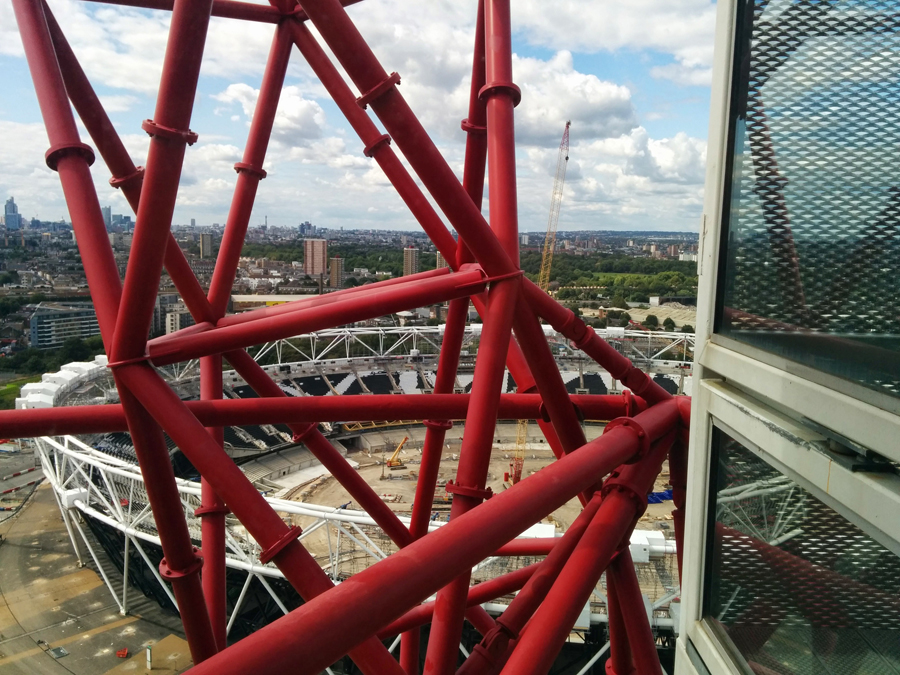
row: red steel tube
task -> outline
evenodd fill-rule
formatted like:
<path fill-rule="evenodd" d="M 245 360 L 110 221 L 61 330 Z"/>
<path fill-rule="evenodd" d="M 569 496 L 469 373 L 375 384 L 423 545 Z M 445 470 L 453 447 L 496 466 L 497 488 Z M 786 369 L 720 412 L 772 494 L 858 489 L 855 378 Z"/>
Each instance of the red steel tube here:
<path fill-rule="evenodd" d="M 640 442 L 633 430 L 619 426 L 484 503 L 371 567 L 353 576 L 323 596 L 316 598 L 244 639 L 223 653 L 195 667 L 192 675 L 224 675 L 281 673 L 290 668 L 297 675 L 314 675 L 332 663 L 364 636 L 372 635 L 493 552 L 500 545 L 514 538 L 530 525 L 549 514 L 635 454 Z M 660 404 L 636 416 L 635 420 L 651 440 L 656 440 L 677 424 L 677 411 L 673 402 Z M 276 652 L 263 647 L 272 644 L 282 645 Z M 302 643 L 291 638 L 304 634 Z M 471 532 L 480 532 L 485 536 L 473 537 Z"/>
<path fill-rule="evenodd" d="M 274 7 L 235 0 L 213 0 L 212 16 L 256 22 L 277 24 L 285 17 L 285 13 Z M 174 4 L 174 0 L 82 0 L 93 2 L 166 11 L 172 11 Z M 300 11 L 289 13 L 293 18 L 300 21 L 308 20 L 304 12 Z M 346 7 L 362 1 L 363 0 L 341 0 L 341 4 Z"/>
<path fill-rule="evenodd" d="M 244 426 L 250 424 L 272 424 L 305 425 L 316 422 L 367 421 L 387 421 L 401 419 L 461 420 L 466 418 L 471 394 L 433 394 L 426 396 L 411 394 L 378 394 L 367 396 L 293 398 L 272 393 L 268 390 L 256 392 L 270 398 L 254 399 L 226 399 L 219 401 L 186 401 L 187 408 L 206 426 Z M 91 434 L 128 430 L 121 404 L 0 411 L 0 436 L 7 438 L 29 438 L 37 436 L 63 436 L 67 434 Z M 575 395 L 569 397 L 576 406 L 590 413 L 590 419 L 613 419 L 626 413 L 624 397 L 613 394 L 595 395 Z M 498 419 L 535 419 L 540 417 L 541 398 L 536 394 L 501 394 Z M 248 375 L 246 368 L 238 372 L 246 379 Z M 233 359 L 235 352 L 229 352 L 226 357 Z"/>
<path fill-rule="evenodd" d="M 410 533 L 414 541 L 427 533 L 439 471 L 444 442 L 448 425 L 431 421 L 427 424 L 410 523 Z M 468 298 L 461 298 L 450 301 L 433 394 L 453 393 L 469 304 Z M 417 627 L 404 634 L 401 641 L 400 663 L 407 675 L 418 675 L 421 631 Z"/>
<path fill-rule="evenodd" d="M 225 314 L 254 202 L 259 182 L 265 175 L 262 170 L 291 51 L 289 25 L 300 25 L 293 22 L 283 22 L 276 29 L 270 50 L 242 159 L 242 167 L 236 166 L 238 175 L 208 295 L 213 315 L 218 319 Z"/>
<path fill-rule="evenodd" d="M 158 131 L 152 134 L 142 190 L 153 197 L 140 202 L 122 296 L 122 306 L 129 309 L 118 316 L 112 351 L 108 352 L 114 361 L 133 359 L 143 356 L 164 260 L 187 141 L 191 115 L 212 4 L 212 0 L 175 0 L 153 124 L 159 129 L 170 129 L 162 134 Z"/>
<path fill-rule="evenodd" d="M 479 605 L 509 594 L 521 589 L 538 569 L 541 563 L 535 563 L 470 587 L 466 601 L 468 607 Z M 384 640 L 427 623 L 431 620 L 435 602 L 426 602 L 411 609 L 401 617 L 378 632 L 378 638 Z"/>
<path fill-rule="evenodd" d="M 636 574 L 630 551 L 626 546 L 613 560 L 607 572 L 607 577 L 613 576 L 620 611 L 624 625 L 633 661 L 638 673 L 650 675 L 662 675 L 658 654 Z"/>
<path fill-rule="evenodd" d="M 587 504 L 580 514 L 551 551 L 545 560 L 538 564 L 538 568 L 497 621 L 497 629 L 483 639 L 457 673 L 457 675 L 473 675 L 480 673 L 492 672 L 506 657 L 509 644 L 520 636 L 525 625 L 543 600 L 587 529 L 600 507 L 601 499 L 598 493 Z"/>
<path fill-rule="evenodd" d="M 252 322 L 227 326 L 160 343 L 150 342 L 150 358 L 155 365 L 164 365 L 212 354 L 235 350 L 263 342 L 290 337 L 302 333 L 310 332 L 339 324 L 350 323 L 393 313 L 418 304 L 433 304 L 480 291 L 487 283 L 480 269 L 476 268 L 420 282 L 414 286 L 398 285 L 370 294 L 358 294 L 328 305 L 314 307 L 302 312 L 286 314 Z"/>
<path fill-rule="evenodd" d="M 616 379 L 652 404 L 672 398 L 670 394 L 646 374 L 634 366 L 628 358 L 620 354 L 610 345 L 598 336 L 572 312 L 552 299 L 535 284 L 526 279 L 524 283 L 524 296 L 538 315 L 552 325 L 554 329 L 561 333 L 574 342 L 578 348 L 607 370 Z"/>
<path fill-rule="evenodd" d="M 268 389 L 256 392 L 267 398 L 255 399 L 226 399 L 219 401 L 187 401 L 186 406 L 206 426 L 242 426 L 254 424 L 271 424 L 306 425 L 317 422 L 362 421 L 388 421 L 400 419 L 464 420 L 468 411 L 471 394 L 393 395 L 378 395 L 351 397 L 309 397 L 295 398 L 277 395 Z M 8 410 L 0 411 L 0 436 L 10 438 L 99 433 L 128 430 L 122 405 L 110 404 L 41 409 Z M 571 395 L 570 400 L 594 419 L 613 419 L 626 414 L 626 402 L 621 395 Z M 536 394 L 502 394 L 497 419 L 537 419 L 540 414 L 541 398 Z M 241 375 L 247 379 L 247 370 L 242 363 Z M 233 359 L 235 352 L 229 352 L 225 357 Z M 251 388 L 260 383 L 254 378 Z"/>
<path fill-rule="evenodd" d="M 210 621 L 219 651 L 227 646 L 226 628 L 227 624 L 227 590 L 225 554 L 226 550 L 226 528 L 225 517 L 227 509 L 208 481 L 201 479 L 201 539 L 204 562 L 201 579 L 202 586 Z M 222 360 L 220 356 L 202 357 L 200 364 L 200 394 L 202 400 L 221 400 L 223 395 Z M 224 447 L 224 429 L 220 426 L 206 428 L 208 432 L 220 447 Z"/>
<path fill-rule="evenodd" d="M 521 296 L 514 323 L 516 335 L 525 355 L 551 421 L 564 451 L 568 453 L 584 445 L 586 441 L 582 427 L 575 410 L 567 398 L 567 391 L 540 324 L 536 316 Z"/>
<path fill-rule="evenodd" d="M 388 287 L 400 285 L 413 285 L 417 282 L 451 274 L 450 270 L 446 268 L 424 271 L 414 275 L 397 277 L 353 288 L 344 289 L 323 295 L 318 295 L 296 300 L 273 306 L 264 307 L 226 316 L 215 324 L 220 327 L 230 326 L 284 314 L 288 314 L 305 309 L 341 302 L 352 296 L 361 294 L 376 293 Z"/>
<path fill-rule="evenodd" d="M 295 434 L 348 492 L 398 546 L 404 546 L 411 541 L 409 530 L 404 526 L 396 515 L 365 481 L 362 477 L 318 430 L 314 423 L 306 428 L 292 428 Z M 246 352 L 239 351 L 228 355 L 230 362 L 253 388 L 264 396 L 287 399 L 285 394 Z"/>
<path fill-rule="evenodd" d="M 89 286 L 94 291 L 95 311 L 107 347 L 115 322 L 121 287 L 121 283 L 105 229 L 89 166 L 93 159 L 93 152 L 81 143 L 68 100 L 41 3 L 35 0 L 16 0 L 13 5 L 41 112 L 51 145 L 46 156 L 58 172 L 83 260 L 97 263 L 84 265 Z"/>
<path fill-rule="evenodd" d="M 371 102 L 372 108 L 441 209 L 475 254 L 490 275 L 512 274 L 517 269 L 491 231 L 481 213 L 463 189 L 458 180 L 396 87 L 390 87 Z M 344 10 L 336 0 L 304 0 L 301 4 L 306 13 L 360 91 L 367 92 L 374 90 L 387 80 L 388 76 Z"/>
<path fill-rule="evenodd" d="M 610 658 L 607 663 L 606 668 L 608 675 L 635 675 L 634 667 L 624 621 L 622 604 L 619 599 L 614 576 L 607 572 L 607 608 L 609 620 L 608 624 L 610 648 Z"/>
<path fill-rule="evenodd" d="M 134 212 L 137 214 L 143 178 L 142 172 L 135 166 L 68 43 L 45 2 L 44 9 L 57 57 L 68 95 L 114 178 L 118 180 L 126 179 L 119 186 Z M 205 294 L 174 237 L 170 233 L 165 255 L 165 266 L 188 308 L 197 322 L 212 320 Z"/>
<path fill-rule="evenodd" d="M 514 277 L 493 287 L 489 295 L 489 313 L 484 327 L 477 357 L 472 389 L 473 408 L 468 417 L 461 447 L 456 485 L 478 492 L 484 490 L 492 447 L 506 354 L 510 339 L 514 308 L 520 286 L 518 278 Z M 438 593 L 428 646 L 424 674 L 429 675 L 451 675 L 456 669 L 456 655 L 461 637 L 463 616 L 470 573 L 468 569 Z M 456 492 L 452 503 L 450 517 L 451 521 L 479 505 L 484 497 Z"/>
<path fill-rule="evenodd" d="M 121 292 L 121 283 L 106 233 L 88 166 L 87 155 L 79 140 L 41 3 L 34 0 L 17 0 L 14 7 L 51 143 L 50 155 L 56 165 L 71 214 L 104 342 L 108 350 L 112 341 Z M 148 483 L 147 490 L 158 522 L 170 523 L 164 536 L 160 534 L 170 570 L 185 570 L 194 566 L 196 557 L 192 550 L 177 491 L 172 495 L 174 476 L 169 462 L 152 462 L 165 452 L 165 445 L 158 429 L 129 396 L 127 391 L 121 389 L 120 394 L 126 410 L 139 459 L 149 463 L 142 470 Z M 196 573 L 173 578 L 173 590 L 177 599 L 193 659 L 199 662 L 216 652 L 216 648 L 205 606 L 195 601 L 203 597 Z"/>
<path fill-rule="evenodd" d="M 345 117 L 364 143 L 366 155 L 373 157 L 436 247 L 454 269 L 458 268 L 456 261 L 457 243 L 389 145 L 370 118 L 357 103 L 356 98 L 307 27 L 300 23 L 292 22 L 291 27 L 296 45 Z"/>
<path fill-rule="evenodd" d="M 130 433 L 156 523 L 167 567 L 175 575 L 167 578 L 171 583 L 194 663 L 200 662 L 214 655 L 218 650 L 199 575 L 201 559 L 194 552 L 172 466 L 169 461 L 159 461 L 160 457 L 168 458 L 166 444 L 159 426 L 126 387 L 120 386 L 117 377 L 117 386 L 128 420 Z"/>
<path fill-rule="evenodd" d="M 254 538 L 264 551 L 281 549 L 271 557 L 285 577 L 305 600 L 309 600 L 333 588 L 333 584 L 287 526 L 194 417 L 171 389 L 148 365 L 140 364 L 117 367 L 117 374 L 129 391 L 139 392 L 141 402 L 155 419 L 164 421 L 166 431 Z M 398 664 L 378 640 L 356 640 L 357 646 L 348 651 L 366 675 L 402 674 Z M 233 646 L 221 654 L 233 654 Z"/>
<path fill-rule="evenodd" d="M 518 91 L 512 81 L 512 69 L 511 30 L 509 0 L 484 0 L 485 62 L 485 74 L 486 84 L 480 94 L 486 101 L 489 182 L 491 187 L 490 204 L 490 225 L 513 264 L 519 268 L 519 247 L 516 179 L 514 108 Z"/>
<path fill-rule="evenodd" d="M 519 640 L 502 673 L 538 675 L 548 671 L 569 634 L 575 621 L 619 546 L 624 542 L 647 503 L 639 504 L 635 495 L 620 487 L 613 486 L 603 497 L 600 508 L 531 621 L 528 634 Z M 629 484 L 637 486 L 643 496 L 648 493 L 675 436 L 677 422 L 670 425 L 666 436 L 652 445 L 649 453 L 637 463 L 619 469 L 621 476 Z M 677 406 L 674 401 L 652 407 L 648 413 L 667 406 Z"/>

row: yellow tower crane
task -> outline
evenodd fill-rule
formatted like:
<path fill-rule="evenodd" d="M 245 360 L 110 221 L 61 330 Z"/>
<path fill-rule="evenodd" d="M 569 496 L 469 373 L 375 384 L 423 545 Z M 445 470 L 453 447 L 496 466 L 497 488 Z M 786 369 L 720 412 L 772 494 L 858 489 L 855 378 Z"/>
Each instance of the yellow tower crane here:
<path fill-rule="evenodd" d="M 548 292 L 559 216 L 565 181 L 569 147 L 569 130 L 571 122 L 567 120 L 559 148 L 556 174 L 551 199 L 547 231 L 545 238 L 538 284 L 543 291 Z M 510 464 L 510 483 L 515 484 L 521 480 L 524 464 L 524 457 L 528 426 L 528 420 L 519 420 L 517 428 L 516 445 L 513 459 Z"/>

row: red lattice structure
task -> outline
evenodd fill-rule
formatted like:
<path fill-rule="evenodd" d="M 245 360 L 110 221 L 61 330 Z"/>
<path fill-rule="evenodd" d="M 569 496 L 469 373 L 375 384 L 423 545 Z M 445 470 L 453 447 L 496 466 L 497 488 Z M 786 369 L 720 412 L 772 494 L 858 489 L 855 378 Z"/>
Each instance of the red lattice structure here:
<path fill-rule="evenodd" d="M 191 673 L 319 673 L 346 654 L 368 675 L 418 673 L 421 655 L 428 675 L 455 673 L 464 619 L 485 637 L 458 672 L 547 673 L 602 573 L 608 571 L 612 674 L 660 673 L 655 646 L 626 543 L 664 460 L 670 458 L 680 552 L 689 400 L 671 396 L 574 316 L 522 275 L 519 264 L 513 111 L 521 96 L 512 80 L 509 0 L 483 0 L 478 11 L 462 183 L 455 176 L 398 90 L 399 76 L 384 70 L 338 0 L 272 0 L 271 7 L 227 0 L 123 0 L 119 3 L 173 12 L 155 114 L 141 126 L 152 137 L 145 167 L 135 167 L 47 5 L 38 0 L 12 0 L 50 142 L 46 163 L 59 173 L 121 405 L 2 412 L 0 435 L 18 437 L 130 430 L 163 547 L 162 576 L 172 583 L 195 665 Z M 231 316 L 225 311 L 259 181 L 288 61 L 296 46 L 359 136 L 366 156 L 375 160 L 451 267 Z M 198 282 L 170 232 L 183 157 L 198 135 L 189 126 L 210 15 L 273 24 L 273 40 L 237 181 L 209 293 Z M 252 345 L 445 301 L 449 311 L 434 394 L 289 399 L 245 350 Z M 297 539 L 300 530 L 286 525 L 223 451 L 222 425 L 286 423 L 401 549 L 336 587 Z M 427 430 L 410 527 L 404 525 L 318 431 L 319 421 L 424 419 Z M 262 547 L 261 563 L 273 562 L 306 602 L 301 607 L 232 646 L 226 646 L 224 518 L 229 509 Z M 496 496 L 484 488 L 497 419 L 535 419 L 559 460 Z M 89 170 L 95 152 L 79 138 L 70 101 L 137 218 L 125 281 L 118 274 Z M 631 391 L 611 396 L 568 396 L 539 321 L 548 322 Z M 162 431 L 169 435 L 202 475 L 202 557 L 191 544 Z M 449 524 L 427 533 L 444 437 L 453 419 L 466 418 L 457 477 L 446 487 L 454 496 Z M 162 338 L 147 341 L 154 303 L 164 266 L 197 324 Z M 469 303 L 479 311 L 484 322 L 470 395 L 452 393 Z M 562 538 L 512 542 L 518 534 L 576 496 L 585 504 L 582 513 Z M 470 588 L 470 569 L 489 555 L 521 555 L 548 554 L 541 563 Z M 201 401 L 181 401 L 153 367 L 200 358 Z M 222 358 L 259 393 L 259 400 L 222 400 Z M 579 419 L 613 419 L 601 437 L 587 444 Z M 496 621 L 479 603 L 521 590 Z M 311 21 L 353 82 L 354 93 L 306 25 Z M 521 393 L 500 397 L 504 368 L 508 367 Z M 403 633 L 399 664 L 380 640 Z M 435 211 L 393 148 L 399 149 L 438 207 Z M 480 211 L 487 165 L 491 190 L 489 221 Z M 419 625 L 431 622 L 427 654 L 419 654 Z M 389 134 L 382 135 L 365 110 L 370 108 Z M 459 232 L 458 244 L 443 219 Z"/>

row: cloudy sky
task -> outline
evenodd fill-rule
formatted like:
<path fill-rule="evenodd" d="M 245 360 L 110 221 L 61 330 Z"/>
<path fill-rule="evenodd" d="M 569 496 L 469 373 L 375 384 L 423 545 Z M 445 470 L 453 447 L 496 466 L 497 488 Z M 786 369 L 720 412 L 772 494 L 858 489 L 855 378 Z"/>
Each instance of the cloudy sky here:
<path fill-rule="evenodd" d="M 715 9 L 712 0 L 517 0 L 513 3 L 514 79 L 523 92 L 516 114 L 520 230 L 545 230 L 558 146 L 566 119 L 572 120 L 570 159 L 559 229 L 697 230 L 701 212 Z M 362 145 L 295 50 L 290 65 L 265 166 L 270 175 L 261 185 L 250 224 L 294 225 L 307 219 L 323 227 L 415 229 L 416 224 L 373 162 L 362 155 Z M 458 123 L 466 114 L 476 0 L 366 0 L 347 9 L 388 72 L 400 72 L 402 92 L 457 174 L 461 175 L 465 136 Z M 191 126 L 201 140 L 188 150 L 174 222 L 224 223 L 236 177 L 232 167 L 241 155 L 273 32 L 273 26 L 212 19 Z M 170 14 L 71 0 L 48 1 L 137 164 L 144 161 L 149 143 L 140 121 L 152 116 Z M 57 177 L 43 163 L 47 140 L 9 2 L 0 5 L 0 198 L 14 195 L 23 215 L 49 220 L 68 216 Z M 92 168 L 101 203 L 128 214 L 126 201 L 107 185 L 109 174 L 100 159 Z"/>

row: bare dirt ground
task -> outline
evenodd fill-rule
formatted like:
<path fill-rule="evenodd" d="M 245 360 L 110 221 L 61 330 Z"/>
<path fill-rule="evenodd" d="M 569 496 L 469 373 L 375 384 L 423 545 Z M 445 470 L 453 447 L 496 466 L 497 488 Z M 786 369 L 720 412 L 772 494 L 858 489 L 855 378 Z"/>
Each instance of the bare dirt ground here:
<path fill-rule="evenodd" d="M 421 451 L 421 438 L 411 438 L 399 457 L 405 464 L 405 468 L 393 471 L 384 465 L 381 453 L 368 454 L 362 451 L 350 454 L 350 458 L 359 463 L 359 473 L 398 515 L 409 515 L 414 501 Z M 351 510 L 360 508 L 337 481 L 330 477 L 322 477 L 296 494 L 295 500 L 337 507 L 348 503 Z M 513 448 L 507 433 L 501 431 L 494 446 L 487 484 L 497 494 L 508 488 L 503 475 L 509 471 Z M 661 504 L 651 504 L 638 524 L 637 529 L 661 529 L 669 539 L 674 537 L 671 520 L 672 502 L 668 501 Z M 454 428 L 454 437 L 447 436 L 449 444 L 445 449 L 439 475 L 439 483 L 456 478 L 459 461 L 459 437 L 463 429 Z M 328 540 L 323 527 L 304 538 L 304 544 L 324 567 L 329 563 L 329 544 L 334 554 L 337 544 L 334 531 Z M 546 444 L 530 443 L 527 447 L 523 478 L 538 471 L 556 460 Z M 555 524 L 558 533 L 566 530 L 582 510 L 578 499 L 573 499 L 549 515 L 543 522 Z M 449 504 L 440 507 L 440 499 L 447 494 L 442 486 L 435 491 L 437 520 L 445 520 L 449 512 Z M 668 466 L 664 465 L 653 491 L 662 491 L 668 487 Z M 294 517 L 294 524 L 309 528 L 313 522 L 311 518 Z M 596 437 L 602 429 L 588 429 L 588 439 Z M 391 545 L 382 538 L 375 541 L 384 549 Z M 392 434 L 402 439 L 405 430 L 397 430 Z"/>

